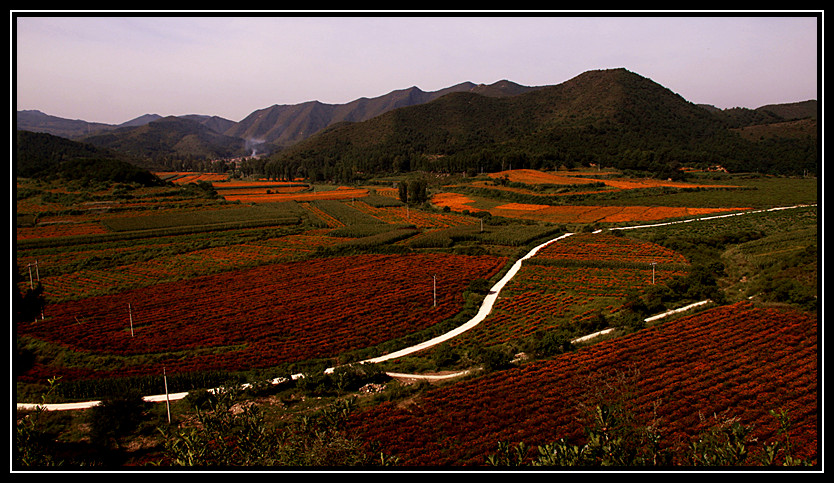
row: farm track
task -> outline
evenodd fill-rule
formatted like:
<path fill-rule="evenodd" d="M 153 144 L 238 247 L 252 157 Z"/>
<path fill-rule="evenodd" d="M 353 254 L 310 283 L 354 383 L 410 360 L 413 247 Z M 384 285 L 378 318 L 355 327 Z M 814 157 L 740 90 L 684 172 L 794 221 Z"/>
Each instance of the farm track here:
<path fill-rule="evenodd" d="M 420 351 L 453 338 L 475 327 L 489 315 L 501 290 L 519 271 L 523 262 L 532 257 L 546 246 L 574 235 L 574 233 L 566 233 L 543 243 L 535 247 L 523 257 L 517 260 L 501 280 L 494 285 L 485 299 L 478 313 L 466 323 L 442 335 L 411 347 L 382 356 L 363 361 L 359 363 L 376 363 L 398 358 Z M 654 227 L 701 221 L 706 221 L 728 217 L 806 207 L 814 205 L 798 205 L 756 210 L 720 215 L 709 216 L 648 225 L 638 225 L 626 227 L 615 227 L 610 230 L 625 230 Z M 83 402 L 42 404 L 32 403 L 17 403 L 17 410 L 33 410 L 37 408 L 50 411 L 73 410 L 87 409 L 97 405 L 102 401 L 87 401 Z M 458 377 L 468 374 L 469 370 L 441 375 L 431 375 L 387 373 L 390 377 L 402 379 L 413 379 L 438 380 Z M 154 395 L 142 397 L 146 402 L 164 402 L 178 400 L 187 396 L 188 392 Z M 698 302 L 649 317 L 645 321 L 652 321 L 708 303 L 707 300 Z M 572 342 L 584 341 L 609 332 L 614 329 L 605 330 L 576 339 Z M 270 381 L 273 385 L 287 381 L 280 378 Z M 300 374 L 294 374 L 292 380 L 303 376 Z M 336 368 L 329 368 L 324 372 L 331 372 Z M 600 233 L 604 230 L 598 230 L 593 233 Z"/>

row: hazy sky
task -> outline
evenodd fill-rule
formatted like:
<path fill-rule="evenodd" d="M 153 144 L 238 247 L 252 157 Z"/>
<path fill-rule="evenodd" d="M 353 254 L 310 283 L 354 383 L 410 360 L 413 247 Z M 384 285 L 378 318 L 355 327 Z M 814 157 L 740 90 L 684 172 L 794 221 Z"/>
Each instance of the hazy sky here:
<path fill-rule="evenodd" d="M 155 13 L 116 17 L 93 12 L 90 16 L 29 16 L 24 10 L 13 14 L 12 75 L 16 75 L 16 110 L 35 109 L 57 117 L 118 124 L 147 113 L 164 115 L 207 114 L 239 122 L 251 112 L 277 104 L 294 104 L 314 100 L 336 105 L 413 86 L 432 92 L 465 81 L 488 84 L 504 79 L 531 86 L 560 84 L 588 70 L 622 67 L 659 83 L 692 102 L 710 104 L 723 108 L 804 101 L 818 98 L 818 12 L 725 17 L 705 16 L 662 17 L 656 12 L 648 16 L 562 16 L 557 13 L 461 14 L 446 18 L 430 12 L 389 17 L 379 13 L 305 17 L 272 13 L 247 17 L 242 14 L 166 17 Z"/>

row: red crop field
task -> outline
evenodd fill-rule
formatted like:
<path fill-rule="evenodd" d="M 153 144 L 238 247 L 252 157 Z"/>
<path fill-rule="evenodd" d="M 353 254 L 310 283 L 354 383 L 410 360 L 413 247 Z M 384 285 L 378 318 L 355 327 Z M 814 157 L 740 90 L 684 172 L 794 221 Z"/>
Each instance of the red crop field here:
<path fill-rule="evenodd" d="M 539 445 L 563 438 L 576 444 L 584 440 L 580 406 L 591 402 L 595 394 L 619 374 L 626 374 L 625 403 L 642 423 L 659 417 L 666 446 L 686 445 L 698 432 L 715 425 L 714 414 L 738 418 L 742 424 L 753 426 L 758 445 L 774 440 L 779 425 L 768 410 L 785 410 L 792 420 L 790 439 L 799 456 L 816 462 L 818 441 L 817 370 L 818 357 L 816 316 L 788 310 L 756 308 L 744 302 L 712 309 L 555 357 L 434 389 L 405 407 L 388 402 L 353 415 L 350 426 L 368 442 L 377 442 L 405 466 L 486 465 L 486 456 L 497 453 L 498 441 Z"/>
<path fill-rule="evenodd" d="M 474 278 L 489 278 L 498 272 L 507 260 L 498 256 L 416 255 L 364 255 L 282 263 L 168 283 L 119 293 L 48 305 L 45 320 L 17 324 L 17 335 L 31 337 L 80 354 L 98 360 L 94 368 L 79 364 L 37 366 L 22 377 L 20 381 L 43 381 L 47 377 L 105 377 L 158 374 L 164 364 L 169 373 L 192 371 L 249 369 L 337 356 L 348 351 L 366 348 L 422 330 L 457 314 L 463 306 L 462 292 Z M 433 278 L 437 276 L 437 306 L 433 307 Z"/>
<path fill-rule="evenodd" d="M 630 294 L 642 292 L 654 282 L 662 284 L 677 276 L 686 276 L 689 264 L 683 255 L 656 244 L 607 234 L 579 233 L 548 245 L 540 250 L 533 259 L 524 264 L 514 278 L 506 285 L 491 314 L 477 327 L 453 344 L 463 343 L 464 339 L 496 344 L 527 336 L 537 331 L 569 326 L 591 319 L 598 314 L 609 315 L 618 311 Z M 659 263 L 653 271 L 652 262 Z"/>
<path fill-rule="evenodd" d="M 643 263 L 649 264 L 653 262 L 669 264 L 689 264 L 684 256 L 660 245 L 630 238 L 605 234 L 577 233 L 557 243 L 549 244 L 536 254 L 536 258 L 581 261 L 597 261 Z"/>
<path fill-rule="evenodd" d="M 381 207 L 375 207 L 361 201 L 357 201 L 352 206 L 361 211 L 376 218 L 382 222 L 392 224 L 412 224 L 418 228 L 429 229 L 437 229 L 463 225 L 471 225 L 476 223 L 477 219 L 454 213 L 439 213 L 429 212 L 413 209 L 409 209 L 403 206 Z"/>

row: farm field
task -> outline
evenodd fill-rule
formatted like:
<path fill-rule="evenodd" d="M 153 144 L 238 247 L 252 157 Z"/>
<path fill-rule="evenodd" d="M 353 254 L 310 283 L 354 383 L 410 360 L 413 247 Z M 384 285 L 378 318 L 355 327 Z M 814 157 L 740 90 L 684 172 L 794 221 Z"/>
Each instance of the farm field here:
<path fill-rule="evenodd" d="M 581 403 L 595 400 L 594 392 L 611 384 L 611 391 L 620 391 L 626 405 L 648 424 L 651 417 L 658 417 L 665 432 L 663 442 L 670 445 L 689 441 L 717 415 L 730 415 L 755 424 L 755 435 L 762 444 L 774 438 L 777 428 L 767 410 L 781 408 L 790 412 L 794 424 L 791 438 L 805 457 L 815 458 L 818 444 L 817 367 L 817 326 L 815 317 L 789 311 L 758 309 L 744 303 L 716 308 L 568 354 L 477 377 L 427 391 L 420 400 L 404 407 L 388 402 L 356 414 L 351 423 L 367 441 L 377 441 L 406 466 L 485 466 L 486 456 L 497 452 L 497 441 L 541 445 L 559 440 L 582 441 Z M 626 376 L 623 385 L 617 387 L 618 373 Z M 613 403 L 617 393 L 606 395 Z"/>
<path fill-rule="evenodd" d="M 463 323 L 513 262 L 543 241 L 570 234 L 528 259 L 501 292 L 491 313 L 482 323 L 441 346 L 379 365 L 384 372 L 440 373 L 471 369 L 476 375 L 434 385 L 387 381 L 378 396 L 358 396 L 362 405 L 350 415 L 349 431 L 370 448 L 382 448 L 405 466 L 483 466 L 500 441 L 538 445 L 564 438 L 581 442 L 580 407 L 597 396 L 592 389 L 628 375 L 629 406 L 642 421 L 655 413 L 663 423 L 665 445 L 681 445 L 707 426 L 713 413 L 734 417 L 754 426 L 760 444 L 776 439 L 776 424 L 767 411 L 785 409 L 792 419 L 791 438 L 802 458 L 818 459 L 817 213 L 815 180 L 734 177 L 694 179 L 685 183 L 633 180 L 595 171 L 548 173 L 520 169 L 478 178 L 434 181 L 429 187 L 430 203 L 405 205 L 389 180 L 352 186 L 232 179 L 225 175 L 169 172 L 167 186 L 155 188 L 58 186 L 18 178 L 14 254 L 18 292 L 41 285 L 42 310 L 21 312 L 14 325 L 18 354 L 15 380 L 17 402 L 35 401 L 49 378 L 60 376 L 66 390 L 53 395 L 59 402 L 104 397 L 95 381 L 116 380 L 129 385 L 148 377 L 195 375 L 173 381 L 171 391 L 200 389 L 199 375 L 220 374 L 236 380 L 261 380 L 364 360 L 428 340 Z M 576 338 L 604 328 L 617 329 L 611 335 L 556 355 L 523 354 L 533 341 L 552 331 Z M 650 315 L 706 298 L 715 298 L 709 309 L 650 324 L 635 324 L 628 314 Z M 485 348 L 520 357 L 496 369 L 481 370 Z M 781 207 L 779 191 L 790 190 L 782 199 L 804 206 L 703 221 L 692 219 Z M 341 392 L 317 394 L 322 403 L 351 397 Z M 495 185 L 504 176 L 515 185 Z M 189 412 L 183 402 L 174 411 Z M 411 395 L 397 400 L 398 390 Z"/>
<path fill-rule="evenodd" d="M 450 347 L 462 347 L 478 345 L 492 346 L 508 344 L 549 331 L 561 330 L 574 336 L 581 336 L 593 330 L 602 318 L 616 316 L 631 295 L 641 293 L 655 283 L 660 285 L 676 277 L 683 277 L 688 273 L 689 263 L 684 256 L 658 245 L 607 234 L 577 233 L 542 249 L 522 266 L 519 272 L 504 288 L 491 313 L 483 323 L 448 343 Z M 432 357 L 431 350 L 423 357 Z"/>
<path fill-rule="evenodd" d="M 274 264 L 230 272 L 47 306 L 46 319 L 18 326 L 18 336 L 87 355 L 70 366 L 53 364 L 36 367 L 21 379 L 33 382 L 60 374 L 64 379 L 142 376 L 161 372 L 163 365 L 169 373 L 269 368 L 318 359 L 335 358 L 341 354 L 366 349 L 424 330 L 456 314 L 463 306 L 462 292 L 473 278 L 491 278 L 505 262 L 503 258 L 416 254 L 412 255 L 359 255 Z M 439 286 L 436 303 L 433 299 L 433 276 Z"/>

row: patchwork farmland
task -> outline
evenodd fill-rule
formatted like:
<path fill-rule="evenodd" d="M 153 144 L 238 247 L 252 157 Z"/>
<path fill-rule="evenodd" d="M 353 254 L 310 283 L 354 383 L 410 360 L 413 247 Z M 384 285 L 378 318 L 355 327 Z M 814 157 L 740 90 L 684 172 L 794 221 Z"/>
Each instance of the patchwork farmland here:
<path fill-rule="evenodd" d="M 606 398 L 627 408 L 639 424 L 661 424 L 664 452 L 687 447 L 721 414 L 752 427 L 750 451 L 757 456 L 788 436 L 794 456 L 815 464 L 819 456 L 816 181 L 733 177 L 677 183 L 628 179 L 615 173 L 517 170 L 478 177 L 431 181 L 427 203 L 415 204 L 398 199 L 395 179 L 354 186 L 316 185 L 303 181 L 243 180 L 197 173 L 159 173 L 169 184 L 156 188 L 99 188 L 51 185 L 18 179 L 15 261 L 17 292 L 40 298 L 36 309 L 16 312 L 15 396 L 18 403 L 37 402 L 51 379 L 60 378 L 49 402 L 59 403 L 106 399 L 129 388 L 156 395 L 169 391 L 196 393 L 233 381 L 237 384 L 287 380 L 251 401 L 287 409 L 270 409 L 269 417 L 279 422 L 313 400 L 357 402 L 343 429 L 368 454 L 385 453 L 405 467 L 487 466 L 502 442 L 543 447 L 558 440 L 583 443 L 582 408 Z M 451 331 L 473 317 L 496 283 L 530 248 L 559 237 L 525 261 L 498 294 L 489 314 L 480 324 L 436 346 L 382 363 L 360 391 L 312 376 L 411 347 Z M 706 299 L 704 307 L 649 323 L 652 315 Z M 431 384 L 414 382 L 422 375 L 469 374 Z M 783 433 L 771 412 L 790 414 L 791 426 Z M 175 415 L 190 412 L 187 401 L 174 402 Z M 560 349 L 545 351 L 542 341 L 560 339 Z M 609 329 L 589 342 L 563 343 Z M 621 391 L 611 395 L 602 389 L 618 385 Z M 307 381 L 291 383 L 302 372 Z"/>

